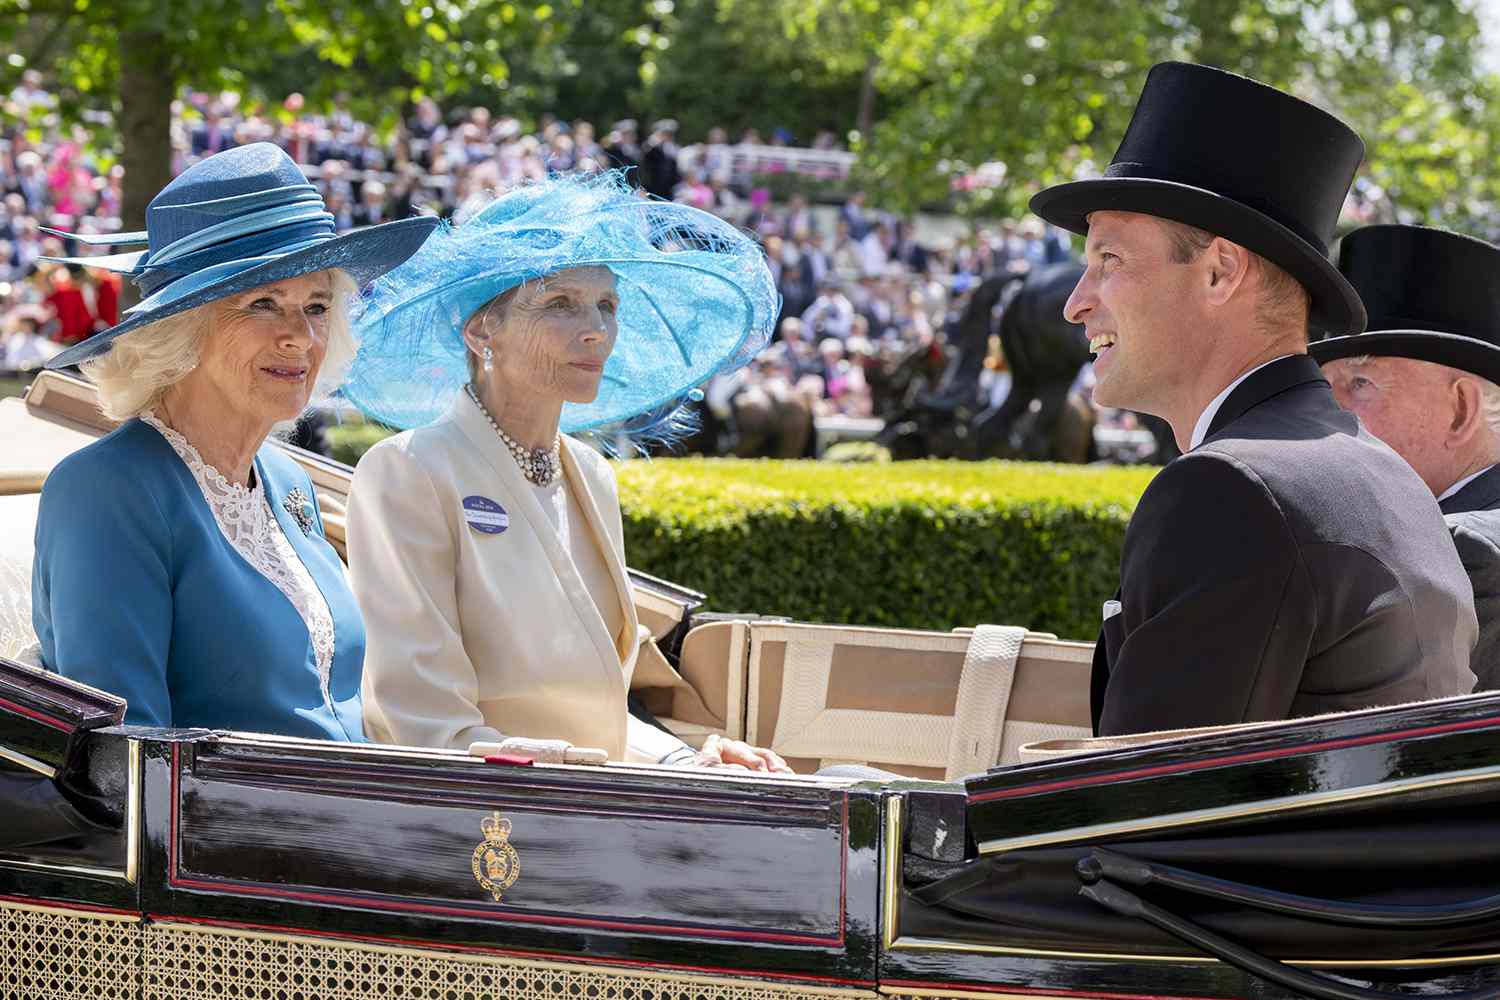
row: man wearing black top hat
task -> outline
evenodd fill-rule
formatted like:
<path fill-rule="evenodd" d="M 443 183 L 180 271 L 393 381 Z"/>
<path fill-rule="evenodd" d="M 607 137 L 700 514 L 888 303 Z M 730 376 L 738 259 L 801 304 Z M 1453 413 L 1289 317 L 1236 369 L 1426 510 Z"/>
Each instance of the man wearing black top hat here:
<path fill-rule="evenodd" d="M 1166 418 L 1184 455 L 1164 468 L 1142 497 L 1125 536 L 1119 593 L 1105 605 L 1093 682 L 1096 732 L 1114 734 L 1284 718 L 1460 694 L 1473 687 L 1468 665 L 1477 630 L 1470 588 L 1431 493 L 1406 463 L 1341 410 L 1306 347 L 1309 325 L 1344 335 L 1362 330 L 1366 316 L 1359 297 L 1325 254 L 1364 147 L 1349 127 L 1315 107 L 1248 79 L 1206 67 L 1167 62 L 1152 69 L 1120 149 L 1103 177 L 1051 187 L 1033 198 L 1032 211 L 1055 225 L 1086 235 L 1087 269 L 1064 309 L 1068 321 L 1083 323 L 1095 354 L 1095 401 Z"/>
<path fill-rule="evenodd" d="M 1309 353 L 1322 364 L 1338 401 L 1407 461 L 1437 497 L 1472 585 L 1479 624 L 1479 640 L 1470 663 L 1480 691 L 1500 688 L 1500 458 L 1500 247 L 1443 230 L 1387 224 L 1358 230 L 1341 241 L 1340 270 L 1361 295 L 1369 314 L 1369 332 L 1314 343 Z"/>

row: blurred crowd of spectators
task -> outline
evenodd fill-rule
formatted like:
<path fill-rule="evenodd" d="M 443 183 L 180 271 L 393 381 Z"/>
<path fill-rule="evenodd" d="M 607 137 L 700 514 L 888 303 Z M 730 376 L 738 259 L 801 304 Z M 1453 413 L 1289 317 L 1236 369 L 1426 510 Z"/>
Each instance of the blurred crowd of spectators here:
<path fill-rule="evenodd" d="M 446 111 L 427 99 L 386 135 L 354 116 L 342 98 L 317 111 L 295 93 L 276 105 L 253 105 L 234 94 L 189 93 L 173 105 L 173 171 L 234 145 L 270 140 L 285 149 L 319 187 L 340 231 L 421 214 L 450 215 L 469 195 L 511 187 L 553 173 L 626 168 L 646 192 L 714 212 L 760 239 L 784 300 L 777 336 L 755 364 L 707 389 L 708 421 L 719 433 L 701 445 L 710 451 L 741 450 L 757 405 L 771 414 L 767 424 L 804 422 L 805 433 L 780 446 L 763 442 L 758 453 L 814 453 L 812 423 L 837 424 L 853 437 L 867 436 L 941 379 L 953 362 L 959 318 L 982 278 L 1021 273 L 1071 258 L 1070 236 L 1030 217 L 977 227 L 950 220 L 916 219 L 883 212 L 858 191 L 839 201 L 811 201 L 789 183 L 768 184 L 768 174 L 796 172 L 804 190 L 846 188 L 851 157 L 830 132 L 796 138 L 781 130 L 747 131 L 733 138 L 722 128 L 684 137 L 675 121 L 594 123 L 546 115 L 532 127 L 479 106 Z M 41 256 L 88 252 L 43 230 L 110 232 L 120 228 L 123 170 L 84 128 L 61 123 L 39 75 L 27 72 L 0 112 L 0 373 L 35 368 L 60 349 L 118 321 L 122 290 L 119 276 L 39 262 Z M 1385 192 L 1362 174 L 1344 210 L 1352 225 L 1384 220 L 1394 214 Z M 993 336 L 976 390 L 978 407 L 999 407 L 1013 382 Z M 1123 431 L 1136 427 L 1132 414 L 1093 411 L 1101 427 Z M 1089 406 L 1089 373 L 1085 365 L 1073 390 Z"/>
<path fill-rule="evenodd" d="M 866 437 L 943 379 L 953 362 L 959 318 L 983 277 L 1022 273 L 1071 258 L 1070 237 L 1030 217 L 981 227 L 896 216 L 878 209 L 858 190 L 840 202 L 813 202 L 787 184 L 768 185 L 767 176 L 794 171 L 807 189 L 845 188 L 852 159 L 830 131 L 797 138 L 780 129 L 681 136 L 678 122 L 621 120 L 604 125 L 546 115 L 532 127 L 481 106 L 447 111 L 427 99 L 386 135 L 354 116 L 344 98 L 314 110 L 296 93 L 275 105 L 253 104 L 232 93 L 188 93 L 174 105 L 171 127 L 174 172 L 231 146 L 267 140 L 283 147 L 318 185 L 340 231 L 422 214 L 450 215 L 472 194 L 504 189 L 551 174 L 625 168 L 647 193 L 713 212 L 760 239 L 784 301 L 776 338 L 753 365 L 707 388 L 705 450 L 769 454 L 815 453 L 814 423 L 841 426 L 846 436 Z M 120 228 L 123 170 L 85 127 L 63 124 L 40 76 L 28 71 L 0 108 L 0 374 L 33 369 L 64 347 L 118 322 L 122 289 L 118 275 L 40 262 L 42 256 L 86 253 L 86 248 L 45 232 L 107 233 Z M 999 407 L 1013 383 L 995 337 L 991 338 L 975 392 L 977 407 Z M 1393 215 L 1388 196 L 1362 175 L 1345 208 L 1350 223 L 1363 224 Z M 1136 426 L 1131 414 L 1094 411 L 1101 426 L 1127 432 Z M 765 426 L 801 429 L 759 438 L 748 432 L 758 413 Z M 1089 408 L 1089 373 L 1085 365 L 1073 390 Z M 1151 457 L 1148 443 L 1134 457 Z"/>
<path fill-rule="evenodd" d="M 822 179 L 841 179 L 851 158 L 826 131 L 792 147 L 793 137 L 780 130 L 743 133 L 733 140 L 719 127 L 683 145 L 676 121 L 616 121 L 605 127 L 548 116 L 528 130 L 518 119 L 475 107 L 448 114 L 427 100 L 387 138 L 354 116 L 343 99 L 315 112 L 295 93 L 275 106 L 252 105 L 233 94 L 189 94 L 173 107 L 173 171 L 234 145 L 270 140 L 286 150 L 319 186 L 340 231 L 420 214 L 450 215 L 470 194 L 511 187 L 550 173 L 626 168 L 647 192 L 714 212 L 761 239 L 784 300 L 777 340 L 756 364 L 709 397 L 720 401 L 767 380 L 791 386 L 815 416 L 879 417 L 891 401 L 882 400 L 880 369 L 915 362 L 940 371 L 946 335 L 978 276 L 1003 270 L 1018 271 L 1067 256 L 1068 239 L 1033 219 L 937 240 L 923 240 L 914 221 L 879 212 L 858 192 L 841 205 L 813 204 L 799 194 L 777 201 L 762 183 L 764 170 L 790 169 Z M 88 252 L 43 231 L 108 232 L 119 229 L 123 172 L 81 127 L 64 125 L 52 114 L 56 103 L 33 72 L 7 98 L 0 140 L 0 371 L 33 368 L 59 349 L 119 320 L 120 278 L 106 273 L 39 262 L 43 255 Z"/>

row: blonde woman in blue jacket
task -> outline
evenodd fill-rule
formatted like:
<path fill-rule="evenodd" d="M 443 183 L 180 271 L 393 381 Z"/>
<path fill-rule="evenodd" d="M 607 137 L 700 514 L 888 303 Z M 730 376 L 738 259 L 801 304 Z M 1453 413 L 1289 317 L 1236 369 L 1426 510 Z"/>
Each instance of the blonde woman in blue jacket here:
<path fill-rule="evenodd" d="M 311 480 L 287 454 L 264 443 L 275 425 L 298 417 L 315 393 L 337 384 L 354 352 L 346 302 L 358 286 L 407 258 L 431 232 L 432 220 L 409 220 L 338 238 L 318 194 L 281 149 L 258 143 L 212 156 L 184 172 L 154 198 L 147 212 L 146 251 L 76 261 L 130 272 L 146 296 L 123 323 L 56 357 L 50 367 L 78 364 L 98 385 L 103 409 L 123 426 L 60 463 L 43 485 L 33 579 L 33 621 L 46 667 L 127 699 L 127 723 L 232 729 L 336 740 L 363 740 L 360 688 L 365 639 L 362 619 L 337 555 L 324 538 Z"/>

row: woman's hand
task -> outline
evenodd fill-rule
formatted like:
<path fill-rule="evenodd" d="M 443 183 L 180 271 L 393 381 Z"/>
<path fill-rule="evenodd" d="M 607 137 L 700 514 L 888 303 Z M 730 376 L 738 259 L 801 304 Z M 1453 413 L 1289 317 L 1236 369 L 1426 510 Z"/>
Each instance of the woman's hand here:
<path fill-rule="evenodd" d="M 793 774 L 792 770 L 779 755 L 768 749 L 754 747 L 742 741 L 726 739 L 714 733 L 706 739 L 702 749 L 698 752 L 694 761 L 695 766 L 716 768 L 739 769 L 769 773 Z"/>

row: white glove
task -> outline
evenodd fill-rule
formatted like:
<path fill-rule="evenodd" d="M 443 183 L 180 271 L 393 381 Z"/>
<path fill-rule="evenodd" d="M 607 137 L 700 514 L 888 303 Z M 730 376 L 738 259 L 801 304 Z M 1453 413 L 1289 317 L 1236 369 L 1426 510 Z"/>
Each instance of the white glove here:
<path fill-rule="evenodd" d="M 561 739 L 535 739 L 520 737 L 509 737 L 498 743 L 490 742 L 476 742 L 471 744 L 468 751 L 471 756 L 506 755 L 528 757 L 538 764 L 605 764 L 609 758 L 607 752 L 599 748 L 579 747 Z"/>

